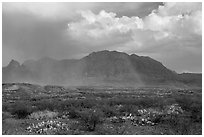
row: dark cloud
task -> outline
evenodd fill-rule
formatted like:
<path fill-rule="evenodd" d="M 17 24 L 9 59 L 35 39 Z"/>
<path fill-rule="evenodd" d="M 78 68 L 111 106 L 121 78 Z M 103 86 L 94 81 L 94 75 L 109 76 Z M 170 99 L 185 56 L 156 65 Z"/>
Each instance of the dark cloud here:
<path fill-rule="evenodd" d="M 129 17 L 134 16 L 144 17 L 151 13 L 153 11 L 151 10 L 157 9 L 159 5 L 163 5 L 162 4 L 161 2 L 154 3 L 156 2 L 108 2 L 104 3 L 95 3 L 95 5 L 92 10 L 94 13 L 98 13 L 102 10 L 104 10 L 108 12 L 112 12 L 116 13 L 118 17 L 127 16 Z"/>
<path fill-rule="evenodd" d="M 77 51 L 79 52 L 77 48 L 71 39 L 66 35 L 67 31 L 66 32 L 67 26 L 67 21 L 58 21 L 60 22 L 53 21 L 41 20 L 31 15 L 25 14 L 12 14 L 10 15 L 3 13 L 3 24 L 2 22 L 3 30 L 3 59 L 6 59 L 6 61 L 3 60 L 3 64 L 7 64 L 7 61 L 11 59 L 12 58 L 14 58 L 18 60 L 23 61 L 27 59 L 34 58 L 34 59 L 39 58 L 46 56 L 50 56 L 54 58 L 68 58 L 74 55 Z M 11 53 L 17 55 L 15 56 L 10 56 L 12 57 L 7 56 Z"/>
<path fill-rule="evenodd" d="M 89 43 L 82 43 L 79 41 L 71 40 L 66 33 L 67 27 L 67 23 L 72 20 L 76 20 L 78 17 L 77 10 L 81 10 L 90 9 L 97 14 L 102 9 L 115 12 L 120 16 L 130 16 L 134 15 L 143 16 L 148 14 L 148 10 L 143 10 L 144 7 L 147 7 L 152 10 L 158 3 L 117 3 L 112 3 L 60 3 L 55 4 L 45 3 L 39 5 L 39 3 L 35 4 L 31 3 L 4 3 L 3 6 L 2 22 L 3 44 L 3 65 L 6 65 L 13 57 L 21 62 L 27 59 L 34 58 L 34 59 L 39 58 L 43 56 L 50 56 L 54 58 L 72 58 L 79 57 L 93 51 L 99 50 L 103 50 L 103 48 L 96 48 L 92 50 L 87 48 L 85 44 L 90 45 Z M 120 42 L 122 42 L 120 40 L 110 43 L 106 46 L 114 45 Z M 48 11 L 54 8 L 57 12 L 50 12 L 50 16 Z M 77 11 L 68 11 L 74 9 Z M 36 8 L 39 6 L 43 6 L 44 7 Z"/>

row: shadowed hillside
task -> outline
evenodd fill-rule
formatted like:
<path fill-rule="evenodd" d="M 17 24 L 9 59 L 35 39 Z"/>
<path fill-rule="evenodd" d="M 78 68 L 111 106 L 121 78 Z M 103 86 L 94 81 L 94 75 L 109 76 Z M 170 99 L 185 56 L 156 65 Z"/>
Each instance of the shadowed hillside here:
<path fill-rule="evenodd" d="M 25 61 L 21 66 L 17 61 L 13 60 L 7 66 L 3 68 L 3 82 L 24 82 L 52 84 L 80 85 L 101 85 L 132 86 L 161 85 L 190 86 L 201 86 L 202 80 L 201 74 L 178 74 L 170 70 L 163 65 L 159 62 L 149 57 L 134 55 L 136 54 L 129 55 L 125 53 L 114 51 L 109 51 L 105 50 L 105 51 L 94 52 L 83 58 L 78 60 L 56 60 L 49 58 L 43 58 L 39 60 L 31 60 Z"/>

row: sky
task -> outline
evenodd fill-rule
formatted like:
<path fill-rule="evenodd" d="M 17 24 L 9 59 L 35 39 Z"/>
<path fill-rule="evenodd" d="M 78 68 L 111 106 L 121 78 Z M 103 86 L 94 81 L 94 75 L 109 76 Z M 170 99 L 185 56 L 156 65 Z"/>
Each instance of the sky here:
<path fill-rule="evenodd" d="M 114 50 L 131 54 L 135 54 L 143 56 L 148 56 L 159 61 L 168 68 L 179 73 L 186 72 L 202 72 L 202 3 L 191 3 L 187 2 L 183 3 L 158 3 L 149 2 L 141 3 L 137 2 L 121 3 L 117 2 L 111 3 L 100 2 L 92 3 L 61 3 L 19 3 L 4 2 L 2 6 L 2 65 L 6 66 L 13 58 L 21 63 L 29 59 L 39 59 L 45 57 L 50 57 L 56 59 L 79 59 L 94 51 L 109 50 Z"/>

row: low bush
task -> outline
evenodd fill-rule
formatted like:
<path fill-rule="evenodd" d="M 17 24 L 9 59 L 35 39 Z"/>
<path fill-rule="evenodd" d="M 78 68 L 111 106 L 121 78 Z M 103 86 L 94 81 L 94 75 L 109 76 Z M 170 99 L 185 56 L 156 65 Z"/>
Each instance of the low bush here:
<path fill-rule="evenodd" d="M 80 118 L 79 113 L 75 108 L 71 107 L 71 109 L 70 107 L 68 111 L 69 113 L 69 117 L 72 118 L 79 118 L 79 116 Z"/>
<path fill-rule="evenodd" d="M 42 119 L 40 120 L 50 119 L 54 118 L 58 116 L 58 112 L 54 112 L 46 110 L 44 111 L 42 111 L 34 112 L 28 116 L 30 119 L 39 119 L 37 120 Z"/>
<path fill-rule="evenodd" d="M 4 112 L 9 111 L 9 104 L 7 103 L 2 103 L 2 111 L 6 111 Z"/>
<path fill-rule="evenodd" d="M 119 107 L 119 112 L 123 114 L 128 114 L 133 113 L 131 114 L 137 115 L 138 114 L 138 110 L 139 108 L 135 105 L 123 105 L 120 109 Z"/>
<path fill-rule="evenodd" d="M 107 105 L 103 105 L 101 108 L 101 110 L 106 118 L 107 117 L 117 116 L 118 114 L 117 110 L 113 107 Z"/>
<path fill-rule="evenodd" d="M 176 100 L 178 103 L 182 108 L 183 109 L 187 112 L 190 113 L 190 117 L 193 122 L 202 122 L 202 98 L 194 97 L 194 98 L 190 96 L 186 95 L 184 95 L 180 97 L 176 97 Z"/>
<path fill-rule="evenodd" d="M 12 111 L 11 109 L 11 114 L 14 115 L 15 115 L 19 118 L 22 119 L 20 118 L 25 118 L 32 113 L 32 108 L 30 104 L 23 102 L 16 102 L 14 105 Z"/>
<path fill-rule="evenodd" d="M 102 112 L 98 110 L 94 109 L 95 110 L 86 110 L 80 113 L 80 120 L 81 122 L 84 126 L 85 130 L 90 131 L 94 131 L 96 127 L 96 125 L 102 123 L 102 119 L 103 115 L 102 117 Z"/>
<path fill-rule="evenodd" d="M 37 111 L 41 111 L 48 110 L 53 111 L 58 109 L 59 107 L 59 102 L 58 102 L 55 100 L 42 100 L 44 101 L 39 101 L 34 103 L 34 104 L 36 107 Z"/>
<path fill-rule="evenodd" d="M 190 106 L 191 118 L 191 120 L 194 122 L 200 122 L 201 124 L 202 120 L 202 104 L 194 103 Z"/>
<path fill-rule="evenodd" d="M 83 100 L 78 100 L 78 102 L 80 106 L 78 107 L 87 108 L 94 108 L 92 107 L 96 106 L 97 103 L 95 99 L 85 99 Z"/>
<path fill-rule="evenodd" d="M 110 106 L 120 105 L 124 105 L 128 106 L 130 105 L 137 106 L 141 108 L 157 107 L 162 107 L 163 105 L 164 100 L 160 98 L 154 97 L 145 97 L 143 98 L 118 98 L 116 100 L 116 98 L 109 100 L 108 103 Z"/>
<path fill-rule="evenodd" d="M 169 117 L 165 119 L 165 124 L 170 126 L 170 129 L 173 130 L 174 134 L 186 135 L 191 134 L 191 127 L 192 123 L 189 118 L 185 115 L 173 115 L 169 116 Z"/>
<path fill-rule="evenodd" d="M 8 118 L 11 118 L 12 117 L 10 113 L 8 112 L 2 112 L 2 120 L 4 120 Z"/>

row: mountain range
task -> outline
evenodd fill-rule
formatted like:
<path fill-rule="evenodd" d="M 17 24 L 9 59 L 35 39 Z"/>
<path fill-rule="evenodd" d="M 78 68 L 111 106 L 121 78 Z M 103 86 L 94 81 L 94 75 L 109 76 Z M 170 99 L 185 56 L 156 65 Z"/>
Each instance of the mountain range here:
<path fill-rule="evenodd" d="M 202 74 L 187 73 L 179 74 L 167 68 L 161 63 L 149 57 L 145 56 L 139 56 L 134 54 L 130 55 L 122 52 L 103 50 L 105 51 L 94 52 L 83 58 L 79 59 L 71 59 L 57 60 L 50 58 L 46 57 L 38 60 L 28 60 L 21 64 L 18 61 L 12 60 L 7 66 L 2 68 L 2 79 L 3 83 L 14 82 L 24 82 L 46 84 L 71 85 L 75 86 L 80 85 L 89 85 L 93 86 L 100 85 L 105 85 L 112 86 L 110 85 L 123 86 L 148 86 L 157 85 L 190 86 L 195 86 L 202 87 Z"/>

